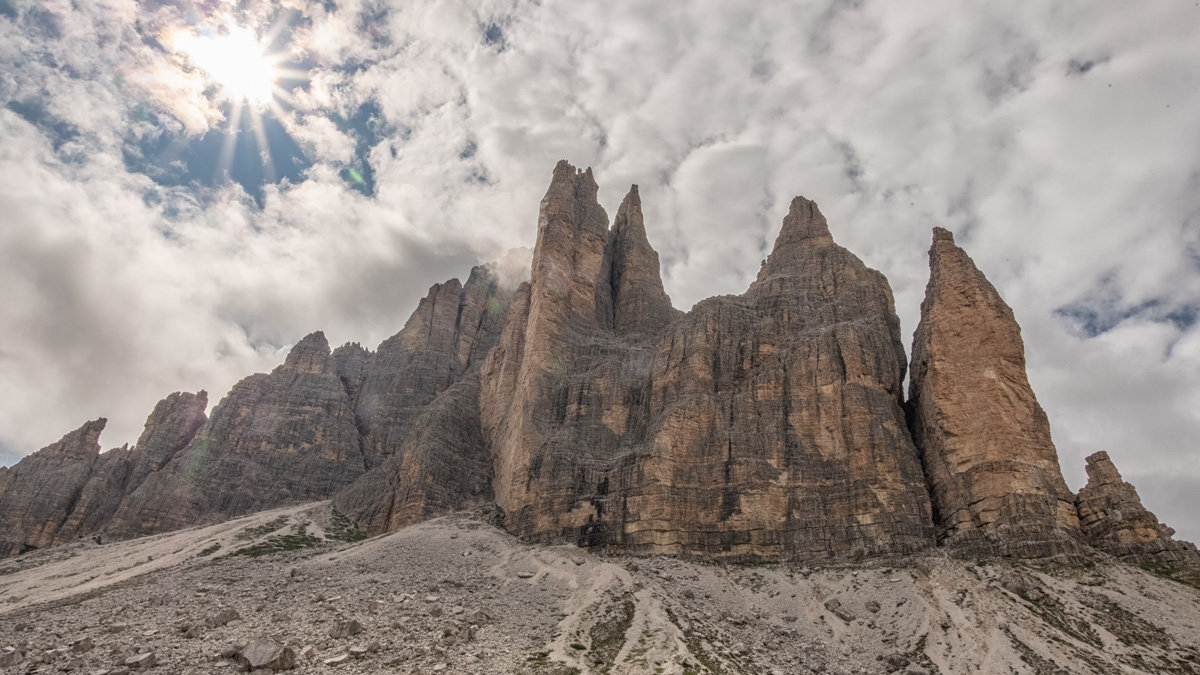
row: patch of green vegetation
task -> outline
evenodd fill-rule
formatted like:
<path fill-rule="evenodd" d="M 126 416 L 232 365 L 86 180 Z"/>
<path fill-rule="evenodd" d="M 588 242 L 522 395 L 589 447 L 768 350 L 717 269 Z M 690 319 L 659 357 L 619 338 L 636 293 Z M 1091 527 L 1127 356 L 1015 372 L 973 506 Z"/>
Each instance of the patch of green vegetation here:
<path fill-rule="evenodd" d="M 580 675 L 581 671 L 577 668 L 572 667 L 557 663 L 549 662 L 549 651 L 540 651 L 534 653 L 526 659 L 530 670 L 538 675 Z"/>
<path fill-rule="evenodd" d="M 1048 624 L 1065 634 L 1081 642 L 1098 649 L 1102 649 L 1104 645 L 1102 640 L 1089 623 L 1068 616 L 1065 606 L 1058 600 L 1048 595 L 1043 595 L 1035 600 L 1030 600 L 1030 605 L 1036 615 Z"/>
<path fill-rule="evenodd" d="M 290 534 L 272 536 L 261 542 L 235 550 L 229 556 L 238 555 L 252 557 L 259 557 L 287 551 L 300 550 L 317 546 L 323 543 L 321 539 L 307 533 L 307 524 L 302 524 L 293 527 Z"/>
<path fill-rule="evenodd" d="M 698 665 L 686 664 L 684 670 L 684 675 L 724 675 L 725 671 L 720 661 L 704 650 L 701 644 L 701 638 L 693 632 L 683 630 L 677 618 L 671 610 L 667 608 L 666 612 L 669 620 L 683 633 L 684 641 L 689 653 Z"/>
<path fill-rule="evenodd" d="M 1003 626 L 1002 630 L 1009 639 L 1014 648 L 1020 656 L 1023 662 L 1027 664 L 1036 675 L 1069 675 L 1066 670 L 1058 667 L 1053 661 L 1043 658 L 1031 647 L 1015 636 L 1008 626 Z"/>
<path fill-rule="evenodd" d="M 1142 569 L 1163 578 L 1200 590 L 1200 575 L 1193 569 L 1175 565 L 1168 562 L 1158 561 L 1147 561 L 1139 565 Z"/>
<path fill-rule="evenodd" d="M 205 557 L 210 555 L 214 553 L 221 548 L 221 543 L 214 543 L 207 547 L 198 553 L 196 557 Z"/>
<path fill-rule="evenodd" d="M 1131 646 L 1143 645 L 1159 648 L 1169 648 L 1171 641 L 1169 635 L 1162 629 L 1127 610 L 1109 598 L 1098 594 L 1088 593 L 1080 597 L 1081 602 L 1094 611 L 1094 621 L 1126 645 Z"/>
<path fill-rule="evenodd" d="M 626 641 L 626 634 L 632 623 L 635 612 L 635 604 L 627 593 L 615 602 L 606 616 L 592 627 L 590 634 L 591 650 L 590 655 L 594 665 L 598 665 L 602 673 L 609 672 Z"/>
<path fill-rule="evenodd" d="M 283 528 L 286 524 L 288 520 L 288 516 L 282 516 L 261 525 L 246 528 L 237 534 L 236 538 L 240 540 L 248 540 L 257 538 L 277 531 Z"/>
<path fill-rule="evenodd" d="M 347 517 L 335 510 L 332 513 L 330 524 L 326 530 L 325 538 L 332 541 L 351 542 L 356 542 L 368 538 L 367 533 L 355 526 Z"/>

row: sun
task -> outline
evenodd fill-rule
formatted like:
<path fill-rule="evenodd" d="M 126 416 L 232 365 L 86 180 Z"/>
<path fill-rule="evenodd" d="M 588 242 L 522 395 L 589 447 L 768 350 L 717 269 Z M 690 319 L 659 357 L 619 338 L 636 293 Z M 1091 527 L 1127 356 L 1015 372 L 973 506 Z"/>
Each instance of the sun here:
<path fill-rule="evenodd" d="M 187 29 L 178 30 L 170 38 L 171 49 L 188 60 L 191 65 L 202 71 L 219 87 L 220 95 L 235 104 L 244 104 L 260 110 L 272 105 L 277 93 L 277 82 L 284 73 L 280 67 L 281 55 L 270 54 L 253 31 L 237 26 L 228 26 L 220 30 L 197 33 Z"/>

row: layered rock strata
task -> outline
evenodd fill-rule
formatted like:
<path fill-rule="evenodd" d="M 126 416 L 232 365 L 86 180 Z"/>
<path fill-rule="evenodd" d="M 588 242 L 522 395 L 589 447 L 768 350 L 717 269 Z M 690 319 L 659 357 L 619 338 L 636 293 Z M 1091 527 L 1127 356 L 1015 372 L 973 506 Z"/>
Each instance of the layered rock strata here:
<path fill-rule="evenodd" d="M 516 294 L 507 329 L 483 370 L 482 422 L 496 465 L 495 496 L 510 529 L 531 539 L 566 539 L 611 552 L 662 553 L 744 560 L 768 560 L 909 551 L 932 544 L 930 513 L 917 455 L 905 427 L 901 399 L 905 359 L 887 280 L 835 243 L 813 202 L 796 199 L 773 252 L 746 295 L 705 300 L 684 317 L 667 309 L 655 255 L 645 240 L 636 190 L 631 191 L 608 235 L 593 176 L 561 163 L 543 200 L 531 281 Z"/>
<path fill-rule="evenodd" d="M 1029 557 L 1078 555 L 1080 532 L 1074 497 L 1063 481 L 1047 418 L 1028 383 L 1021 331 L 1008 305 L 946 230 L 935 228 L 930 257 L 931 274 L 914 338 L 909 400 L 912 433 L 922 456 L 940 542 L 966 554 Z"/>
<path fill-rule="evenodd" d="M 1090 545 L 1113 555 L 1138 563 L 1160 561 L 1200 564 L 1200 557 L 1194 545 L 1173 539 L 1174 530 L 1159 522 L 1156 516 L 1144 507 L 1135 488 L 1123 479 L 1106 452 L 1097 452 L 1087 458 L 1088 485 L 1081 489 L 1076 499 L 1083 534 Z"/>
<path fill-rule="evenodd" d="M 947 231 L 935 228 L 929 280 L 914 341 L 908 403 L 902 400 L 906 361 L 887 279 L 836 243 L 815 203 L 795 198 L 768 259 L 745 294 L 706 299 L 686 314 L 671 307 L 645 227 L 637 185 L 628 192 L 610 226 L 593 175 L 560 162 L 541 205 L 530 280 L 511 292 L 488 266 L 432 287 L 401 331 L 373 351 L 351 343 L 332 351 L 321 332 L 303 338 L 274 372 L 245 377 L 206 418 L 207 394 L 173 393 L 157 405 L 136 445 L 100 453 L 98 419 L 0 473 L 0 557 L 93 534 L 119 538 L 159 532 L 332 496 L 335 508 L 372 533 L 389 531 L 471 503 L 495 501 L 508 529 L 532 541 L 570 541 L 599 551 L 753 561 L 884 555 L 942 545 L 959 554 L 1079 559 L 1087 544 L 1135 562 L 1164 562 L 1194 572 L 1198 553 L 1149 513 L 1102 452 L 1089 458 L 1089 483 L 1076 498 L 1062 479 L 1047 420 L 1028 383 L 1019 328 L 1008 306 Z"/>
<path fill-rule="evenodd" d="M 80 492 L 87 483 L 100 453 L 99 437 L 107 421 L 102 418 L 86 423 L 54 443 L 25 458 L 15 466 L 0 471 L 0 556 L 9 556 L 48 546 L 54 542 L 60 528 L 69 517 Z"/>
<path fill-rule="evenodd" d="M 184 449 L 159 470 L 150 474 L 121 504 L 104 530 L 121 537 L 166 531 L 241 515 L 283 504 L 324 499 L 366 471 L 353 409 L 324 335 L 318 332 L 305 337 L 291 350 L 284 363 L 269 374 L 254 374 L 235 385 Z"/>

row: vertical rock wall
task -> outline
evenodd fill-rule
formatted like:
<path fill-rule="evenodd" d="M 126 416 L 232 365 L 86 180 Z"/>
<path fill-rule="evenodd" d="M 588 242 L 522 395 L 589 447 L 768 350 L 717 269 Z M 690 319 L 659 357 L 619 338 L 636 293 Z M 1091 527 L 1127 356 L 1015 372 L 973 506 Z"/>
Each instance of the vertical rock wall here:
<path fill-rule="evenodd" d="M 1025 370 L 1024 345 L 1012 311 L 947 230 L 936 228 L 930 255 L 931 274 L 914 338 L 909 400 L 913 436 L 922 454 L 941 543 L 964 553 L 978 555 L 1000 554 L 1021 557 L 1073 556 L 1079 554 L 1079 523 L 1073 496 L 1062 477 L 1047 418 L 1030 387 Z"/>

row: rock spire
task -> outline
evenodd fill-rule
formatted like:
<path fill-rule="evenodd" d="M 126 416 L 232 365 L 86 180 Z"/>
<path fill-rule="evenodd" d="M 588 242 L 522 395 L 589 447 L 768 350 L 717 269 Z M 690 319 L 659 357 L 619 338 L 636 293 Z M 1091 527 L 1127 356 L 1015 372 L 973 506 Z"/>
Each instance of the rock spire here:
<path fill-rule="evenodd" d="M 970 554 L 1000 554 L 1021 557 L 1073 556 L 1079 554 L 1079 524 L 1073 497 L 1062 477 L 1047 418 L 1028 383 L 1021 331 L 1008 305 L 945 228 L 935 228 L 929 256 L 931 273 L 914 338 L 909 400 L 913 435 L 923 459 L 940 539 L 944 544 Z"/>

